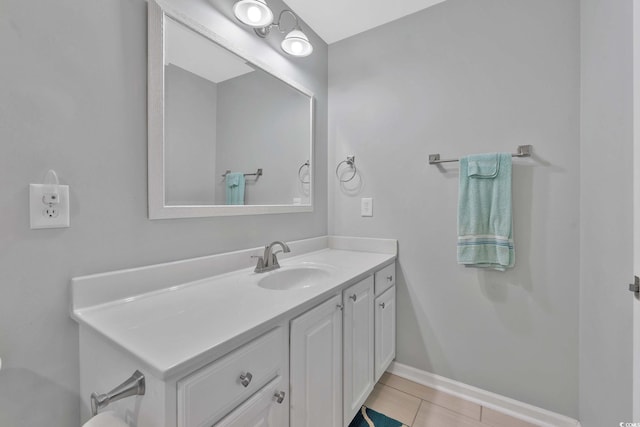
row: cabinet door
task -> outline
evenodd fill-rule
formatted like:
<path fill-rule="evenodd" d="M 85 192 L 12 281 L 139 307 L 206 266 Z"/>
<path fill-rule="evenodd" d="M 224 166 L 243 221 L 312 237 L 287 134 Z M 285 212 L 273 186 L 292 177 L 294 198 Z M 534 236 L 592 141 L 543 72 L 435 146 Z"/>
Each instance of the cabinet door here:
<path fill-rule="evenodd" d="M 393 286 L 375 299 L 375 381 L 377 382 L 395 357 L 396 341 L 396 319 L 395 286 Z"/>
<path fill-rule="evenodd" d="M 373 389 L 374 383 L 374 288 L 373 275 L 350 287 L 343 292 L 344 306 L 344 388 L 344 426 L 348 425 Z"/>
<path fill-rule="evenodd" d="M 215 427 L 281 427 L 286 425 L 286 416 L 288 399 L 285 391 L 286 386 L 283 382 L 282 377 L 278 377 L 257 392 L 243 404 L 215 425 Z"/>
<path fill-rule="evenodd" d="M 293 320 L 291 324 L 290 363 L 290 425 L 297 427 L 340 427 L 342 420 L 342 297 L 338 295 Z"/>

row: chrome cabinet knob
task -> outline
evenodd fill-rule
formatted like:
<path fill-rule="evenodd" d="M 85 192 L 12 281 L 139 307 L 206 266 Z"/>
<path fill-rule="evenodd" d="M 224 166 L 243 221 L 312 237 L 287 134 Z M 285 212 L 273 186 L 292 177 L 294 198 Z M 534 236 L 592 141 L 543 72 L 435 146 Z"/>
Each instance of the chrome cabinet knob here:
<path fill-rule="evenodd" d="M 244 373 L 240 375 L 240 382 L 244 387 L 248 387 L 252 379 L 252 374 L 249 372 L 245 373 L 247 374 Z"/>
<path fill-rule="evenodd" d="M 339 304 L 335 307 L 338 308 L 336 309 L 343 310 L 344 306 L 343 304 Z"/>
<path fill-rule="evenodd" d="M 355 294 L 352 295 L 348 297 L 353 300 L 355 303 L 357 299 L 357 295 Z"/>
<path fill-rule="evenodd" d="M 393 279 L 393 276 L 392 275 L 388 275 L 390 276 L 387 276 L 387 279 L 390 283 Z"/>
<path fill-rule="evenodd" d="M 277 403 L 280 404 L 284 401 L 286 393 L 283 391 L 279 391 L 281 392 L 277 392 L 274 394 L 274 398 L 275 398 Z"/>
<path fill-rule="evenodd" d="M 385 308 L 385 303 L 383 302 L 378 305 L 383 309 Z"/>

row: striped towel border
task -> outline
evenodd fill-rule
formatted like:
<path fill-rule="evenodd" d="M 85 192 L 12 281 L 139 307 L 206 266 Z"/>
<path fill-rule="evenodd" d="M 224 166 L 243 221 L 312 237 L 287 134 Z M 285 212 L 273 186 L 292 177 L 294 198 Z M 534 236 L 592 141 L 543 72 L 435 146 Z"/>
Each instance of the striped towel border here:
<path fill-rule="evenodd" d="M 459 236 L 457 246 L 476 246 L 485 245 L 502 246 L 513 250 L 514 244 L 513 239 L 504 236 L 488 235 L 468 235 L 464 236 Z"/>

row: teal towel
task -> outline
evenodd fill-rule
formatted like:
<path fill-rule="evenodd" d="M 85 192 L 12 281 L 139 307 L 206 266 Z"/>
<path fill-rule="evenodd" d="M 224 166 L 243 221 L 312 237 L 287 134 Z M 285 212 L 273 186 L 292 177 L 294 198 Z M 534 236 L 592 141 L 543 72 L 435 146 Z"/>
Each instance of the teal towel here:
<path fill-rule="evenodd" d="M 468 157 L 467 177 L 486 178 L 494 178 L 498 175 L 500 162 L 499 153 L 494 153 L 490 154 L 486 154 L 473 156 Z"/>
<path fill-rule="evenodd" d="M 512 172 L 512 158 L 510 153 L 493 153 L 461 157 L 460 162 L 457 259 L 459 264 L 471 267 L 489 268 L 501 271 L 514 266 L 515 258 L 512 231 L 512 196 L 511 192 Z"/>
<path fill-rule="evenodd" d="M 245 182 L 245 178 L 243 173 L 233 173 L 231 172 L 226 174 L 225 180 L 226 184 L 226 205 L 244 205 Z"/>

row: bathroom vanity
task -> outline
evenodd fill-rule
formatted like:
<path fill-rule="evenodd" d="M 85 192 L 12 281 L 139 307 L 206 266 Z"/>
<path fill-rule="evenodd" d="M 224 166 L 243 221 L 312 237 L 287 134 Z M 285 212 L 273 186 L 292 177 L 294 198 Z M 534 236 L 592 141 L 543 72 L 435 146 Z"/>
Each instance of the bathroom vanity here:
<path fill-rule="evenodd" d="M 395 356 L 395 262 L 398 244 L 395 240 L 327 236 L 290 243 L 291 253 L 279 255 L 281 268 L 265 273 L 254 273 L 255 257 L 261 254 L 263 247 L 199 258 L 72 279 L 72 316 L 80 325 L 80 372 L 83 421 L 90 417 L 89 395 L 93 392 L 104 393 L 139 369 L 146 377 L 146 394 L 115 401 L 107 407 L 135 427 L 266 426 L 346 426 L 372 391 L 374 385 Z"/>

